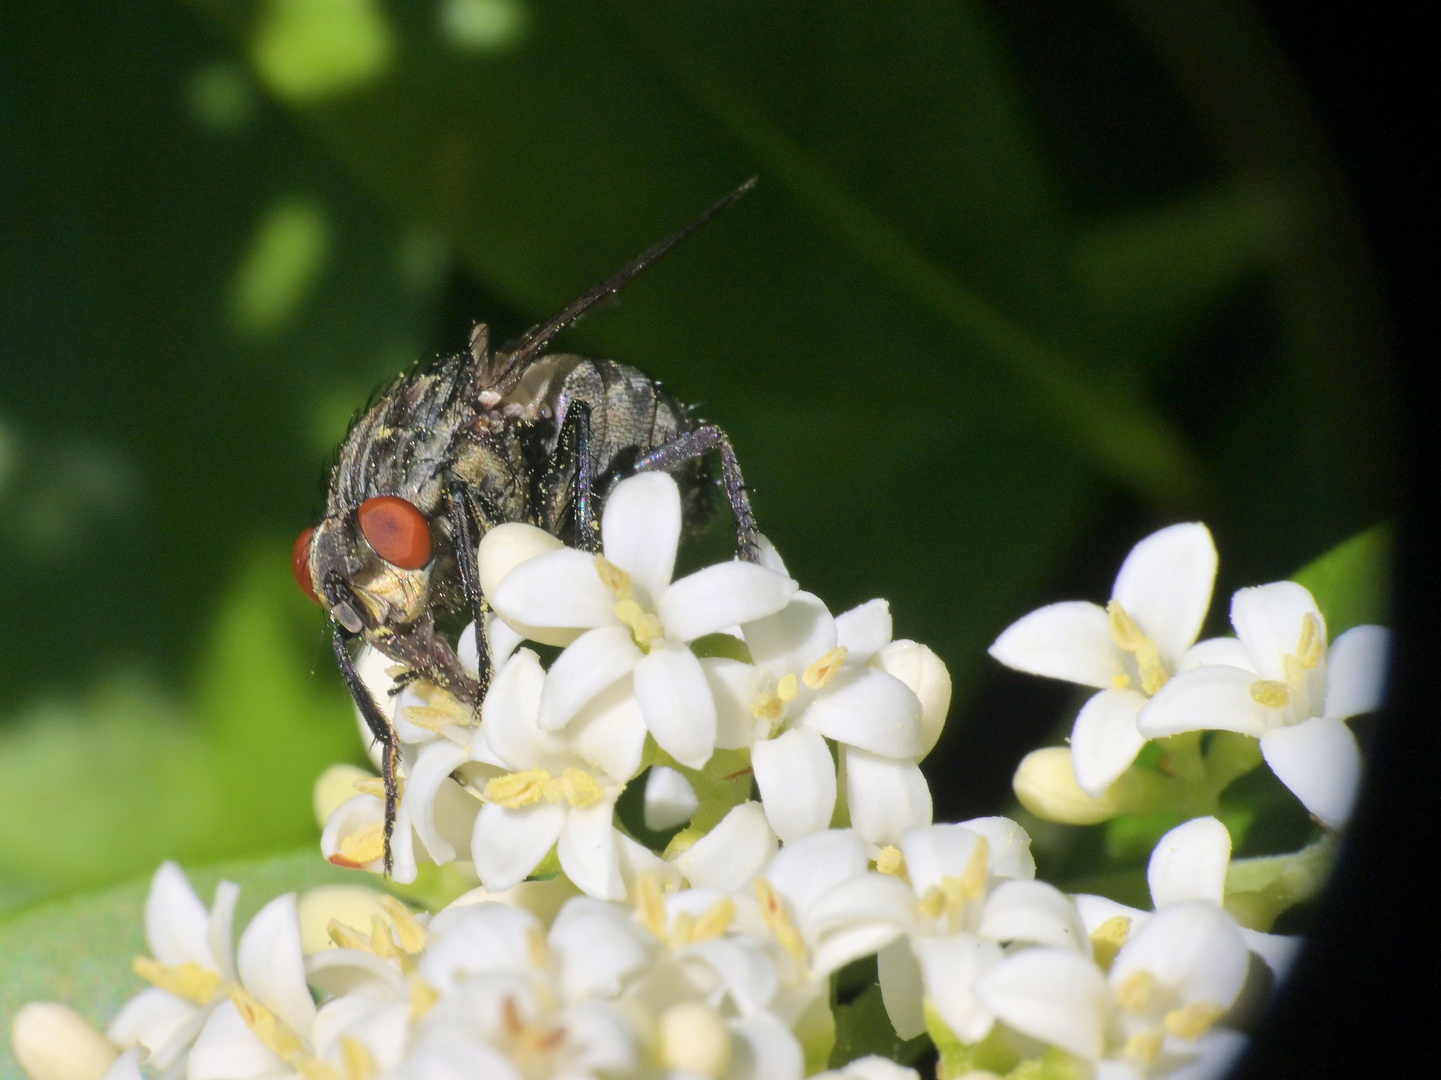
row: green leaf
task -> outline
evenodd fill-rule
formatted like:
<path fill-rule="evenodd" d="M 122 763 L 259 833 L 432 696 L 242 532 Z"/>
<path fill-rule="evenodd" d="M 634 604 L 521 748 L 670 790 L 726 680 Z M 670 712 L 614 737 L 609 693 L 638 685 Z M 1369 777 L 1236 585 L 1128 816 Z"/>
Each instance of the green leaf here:
<path fill-rule="evenodd" d="M 1390 612 L 1394 550 L 1393 531 L 1388 522 L 1375 526 L 1351 538 L 1315 560 L 1292 576 L 1292 580 L 1306 587 L 1315 598 L 1325 619 L 1328 636 L 1332 641 L 1346 630 L 1358 625 L 1386 623 Z"/>
<path fill-rule="evenodd" d="M 148 871 L 143 877 L 101 891 L 59 899 L 21 913 L 0 924 L 0 1080 L 27 1080 L 14 1061 L 9 1042 L 13 1015 L 26 1002 L 41 1000 L 61 1001 L 77 1009 L 93 1023 L 103 1028 L 124 1001 L 147 985 L 131 970 L 132 958 L 147 952 L 143 935 L 143 908 L 151 877 Z M 200 897 L 208 899 L 219 880 L 231 880 L 243 886 L 234 924 L 239 932 L 260 907 L 280 894 L 326 884 L 355 882 L 355 874 L 326 864 L 312 845 L 296 851 L 186 870 Z"/>
<path fill-rule="evenodd" d="M 848 1003 L 835 1005 L 836 1040 L 829 1059 L 829 1068 L 836 1069 L 862 1056 L 875 1054 L 903 1064 L 913 1063 L 932 1046 L 931 1038 L 925 1034 L 903 1041 L 895 1033 L 885 1009 L 879 985 L 873 982 Z"/>

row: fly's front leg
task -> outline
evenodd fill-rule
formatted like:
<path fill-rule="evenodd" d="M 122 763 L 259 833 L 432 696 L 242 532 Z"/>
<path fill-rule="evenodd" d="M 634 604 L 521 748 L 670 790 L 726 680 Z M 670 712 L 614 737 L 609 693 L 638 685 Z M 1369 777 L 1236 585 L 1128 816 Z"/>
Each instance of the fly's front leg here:
<path fill-rule="evenodd" d="M 707 424 L 676 436 L 638 460 L 633 471 L 674 471 L 686 463 L 712 452 L 717 452 L 721 461 L 723 482 L 736 527 L 738 557 L 747 562 L 760 562 L 758 532 L 745 483 L 736 455 L 728 437 L 719 427 Z"/>
<path fill-rule="evenodd" d="M 598 552 L 600 547 L 594 515 L 594 482 L 591 451 L 591 409 L 585 401 L 573 400 L 569 404 L 561 433 L 557 456 L 563 460 L 567 457 L 575 462 L 571 502 L 576 534 L 576 546 L 583 550 Z"/>
<path fill-rule="evenodd" d="M 339 668 L 350 692 L 366 723 L 375 738 L 382 746 L 382 775 L 385 794 L 384 841 L 383 865 L 386 877 L 391 874 L 393 862 L 391 840 L 397 813 L 399 798 L 397 779 L 398 743 L 389 719 L 377 703 L 359 674 L 346 640 L 338 628 L 332 640 Z"/>
<path fill-rule="evenodd" d="M 488 641 L 485 629 L 484 601 L 478 575 L 476 542 L 472 535 L 469 514 L 462 498 L 450 493 L 447 498 L 455 550 L 455 556 L 465 600 L 473 616 L 477 654 L 477 679 L 480 685 L 476 700 L 483 698 L 491 674 Z"/>

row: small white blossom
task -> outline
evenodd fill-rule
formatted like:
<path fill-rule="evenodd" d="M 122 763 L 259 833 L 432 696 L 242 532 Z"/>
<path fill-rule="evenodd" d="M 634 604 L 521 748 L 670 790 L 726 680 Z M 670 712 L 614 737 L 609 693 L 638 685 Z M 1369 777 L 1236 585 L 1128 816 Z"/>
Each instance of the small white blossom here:
<path fill-rule="evenodd" d="M 1183 656 L 1196 640 L 1209 608 L 1218 559 L 1210 532 L 1203 524 L 1179 524 L 1160 530 L 1135 545 L 1116 577 L 1109 604 L 1104 608 L 1090 602 L 1067 602 L 1049 605 L 1023 617 L 1004 631 L 989 650 L 993 657 L 1014 669 L 1097 688 L 1101 691 L 1086 702 L 1075 721 L 1070 740 L 1075 777 L 1083 792 L 1099 799 L 1134 760 L 1149 736 L 1139 732 L 1136 719 L 1147 703 L 1180 668 Z"/>
<path fill-rule="evenodd" d="M 1336 830 L 1348 819 L 1360 774 L 1360 753 L 1346 720 L 1379 707 L 1384 681 L 1389 632 L 1378 626 L 1359 626 L 1345 632 L 1328 648 L 1325 620 L 1308 590 L 1292 581 L 1239 590 L 1232 600 L 1231 619 L 1238 637 L 1204 642 L 1193 651 L 1204 653 L 1204 663 L 1177 676 L 1152 699 L 1138 719 L 1140 730 L 1149 738 L 1202 729 L 1228 730 L 1259 737 L 1261 750 L 1273 772 L 1325 826 Z"/>

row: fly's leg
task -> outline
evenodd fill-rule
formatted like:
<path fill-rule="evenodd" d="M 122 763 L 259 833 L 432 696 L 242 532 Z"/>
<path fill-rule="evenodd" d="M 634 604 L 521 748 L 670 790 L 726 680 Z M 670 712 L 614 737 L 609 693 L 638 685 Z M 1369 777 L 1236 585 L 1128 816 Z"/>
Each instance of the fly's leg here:
<path fill-rule="evenodd" d="M 391 840 L 396 818 L 399 796 L 396 774 L 398 761 L 398 742 L 389 720 L 372 695 L 360 676 L 347 643 L 338 629 L 333 638 L 333 644 L 339 668 L 350 692 L 372 734 L 382 746 L 382 775 L 385 794 L 384 843 L 384 872 L 388 878 L 392 870 L 392 855 Z"/>
<path fill-rule="evenodd" d="M 760 562 L 758 532 L 742 472 L 729 438 L 719 427 L 707 424 L 676 436 L 639 459 L 634 466 L 634 471 L 674 471 L 686 463 L 712 452 L 718 453 L 721 461 L 723 483 L 736 526 L 738 557 L 745 561 Z"/>
<path fill-rule="evenodd" d="M 601 549 L 595 520 L 594 481 L 591 450 L 591 410 L 586 402 L 572 399 L 568 404 L 555 458 L 557 472 L 563 470 L 567 462 L 574 461 L 571 497 L 571 506 L 575 527 L 575 545 L 582 550 L 596 552 Z"/>
<path fill-rule="evenodd" d="M 485 628 L 484 601 L 478 575 L 476 542 L 472 535 L 470 517 L 462 499 L 451 494 L 447 498 L 454 539 L 455 553 L 463 594 L 473 616 L 477 651 L 477 676 L 480 686 L 476 698 L 477 703 L 483 697 L 490 678 L 489 648 Z"/>

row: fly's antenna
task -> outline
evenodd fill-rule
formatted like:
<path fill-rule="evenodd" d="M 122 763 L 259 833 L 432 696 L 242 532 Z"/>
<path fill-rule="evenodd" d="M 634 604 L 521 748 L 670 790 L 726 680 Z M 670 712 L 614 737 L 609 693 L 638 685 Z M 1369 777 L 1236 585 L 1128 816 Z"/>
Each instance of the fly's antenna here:
<path fill-rule="evenodd" d="M 512 373 L 520 371 L 563 330 L 583 317 L 597 305 L 616 293 L 641 273 L 752 189 L 758 180 L 752 177 L 717 202 L 690 223 L 646 250 L 606 280 L 589 290 L 549 320 L 530 329 L 488 365 L 488 385 L 494 387 Z"/>

